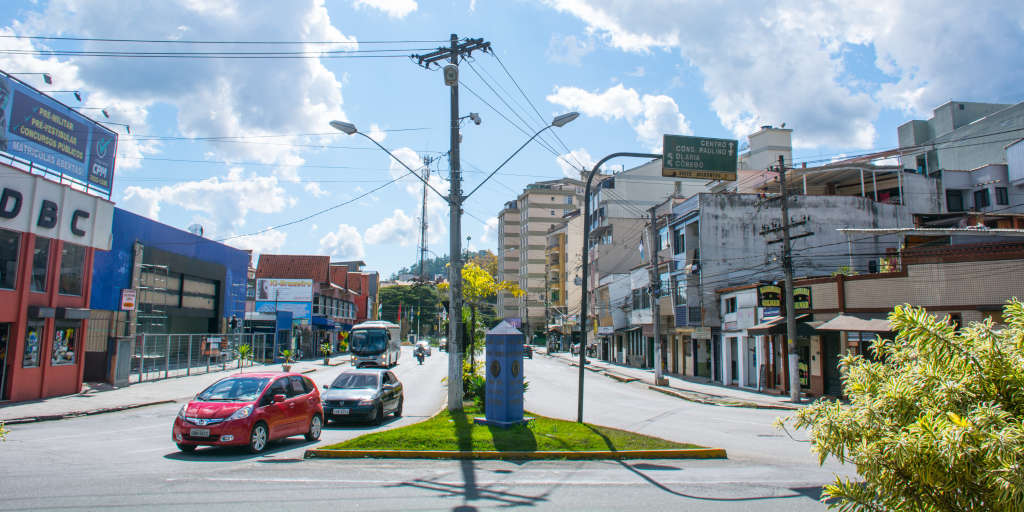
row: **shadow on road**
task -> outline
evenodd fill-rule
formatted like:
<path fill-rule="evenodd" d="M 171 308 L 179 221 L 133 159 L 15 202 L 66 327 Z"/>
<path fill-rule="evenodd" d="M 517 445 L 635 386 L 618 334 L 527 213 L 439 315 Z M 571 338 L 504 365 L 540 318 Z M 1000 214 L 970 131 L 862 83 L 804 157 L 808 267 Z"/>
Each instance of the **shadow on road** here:
<path fill-rule="evenodd" d="M 308 447 L 320 441 L 309 441 L 299 438 L 288 438 L 286 439 L 272 442 L 264 451 L 258 454 L 252 454 L 247 452 L 245 447 L 224 446 L 199 447 L 194 453 L 186 453 L 178 451 L 164 455 L 165 459 L 186 461 L 205 462 L 242 461 L 257 459 L 296 448 Z M 259 462 L 286 461 L 293 459 L 269 459 Z"/>

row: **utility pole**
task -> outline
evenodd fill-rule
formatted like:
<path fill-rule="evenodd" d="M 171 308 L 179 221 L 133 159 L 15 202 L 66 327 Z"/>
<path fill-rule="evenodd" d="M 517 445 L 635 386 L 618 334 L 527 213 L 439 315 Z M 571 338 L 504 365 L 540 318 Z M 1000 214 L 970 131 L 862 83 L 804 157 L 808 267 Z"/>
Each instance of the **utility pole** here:
<path fill-rule="evenodd" d="M 424 165 L 423 176 L 425 182 L 423 187 L 422 200 L 419 259 L 420 267 L 420 283 L 425 282 L 425 272 L 424 263 L 426 258 L 427 248 L 427 231 L 428 227 L 427 214 L 427 189 L 426 182 L 429 182 L 430 174 L 429 165 L 433 162 L 433 158 L 429 156 L 424 156 L 423 161 Z"/>
<path fill-rule="evenodd" d="M 658 254 L 660 248 L 657 236 L 657 218 L 656 214 L 657 204 L 649 208 L 650 216 L 650 242 L 651 264 L 649 291 L 652 303 L 653 328 L 654 340 L 654 365 L 655 373 L 654 382 L 656 386 L 667 385 L 667 379 L 664 378 L 662 364 L 660 322 L 660 288 L 661 290 Z"/>
<path fill-rule="evenodd" d="M 793 403 L 801 403 L 801 393 L 798 369 L 798 358 L 796 342 L 796 323 L 793 293 L 793 273 L 791 251 L 788 199 L 788 192 L 785 179 L 786 169 L 783 155 L 779 155 L 779 163 L 778 168 L 781 192 L 782 229 L 783 233 L 783 254 L 782 261 L 784 273 L 785 284 L 783 292 L 785 299 L 787 330 L 788 364 L 790 392 L 790 398 Z"/>
<path fill-rule="evenodd" d="M 424 69 L 443 60 L 449 60 L 450 64 L 445 66 L 444 75 L 446 83 L 450 88 L 450 189 L 448 200 L 450 208 L 449 293 L 449 342 L 448 387 L 448 411 L 462 410 L 463 393 L 461 328 L 462 292 L 461 272 L 462 266 L 461 243 L 461 218 L 463 197 L 461 191 L 458 77 L 458 67 L 460 56 L 471 55 L 472 51 L 489 51 L 491 44 L 480 39 L 468 39 L 460 44 L 457 34 L 450 34 L 450 48 L 440 48 L 426 55 L 413 56 Z"/>

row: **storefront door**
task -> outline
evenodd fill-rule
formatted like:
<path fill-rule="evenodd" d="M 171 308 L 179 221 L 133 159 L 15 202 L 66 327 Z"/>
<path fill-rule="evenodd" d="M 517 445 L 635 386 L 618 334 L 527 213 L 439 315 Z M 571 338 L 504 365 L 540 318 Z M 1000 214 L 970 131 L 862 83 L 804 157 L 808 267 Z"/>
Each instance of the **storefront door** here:
<path fill-rule="evenodd" d="M 8 351 L 11 347 L 10 340 L 11 324 L 7 323 L 0 323 L 0 401 L 8 400 L 8 393 L 7 378 L 9 374 L 8 365 Z"/>

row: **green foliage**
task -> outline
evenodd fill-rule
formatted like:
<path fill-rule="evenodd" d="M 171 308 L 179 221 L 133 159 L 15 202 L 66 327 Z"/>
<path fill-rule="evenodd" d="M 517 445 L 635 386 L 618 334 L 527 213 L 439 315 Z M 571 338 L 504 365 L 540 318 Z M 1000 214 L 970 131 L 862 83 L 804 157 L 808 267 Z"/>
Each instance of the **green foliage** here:
<path fill-rule="evenodd" d="M 415 324 L 415 318 L 408 316 L 418 311 L 420 315 L 421 324 L 424 328 L 434 325 L 441 307 L 442 295 L 434 284 L 418 284 L 406 286 L 390 286 L 379 289 L 379 300 L 382 307 L 381 319 L 399 324 L 398 318 L 399 306 L 401 305 L 402 313 L 407 320 L 412 319 Z"/>
<path fill-rule="evenodd" d="M 9 433 L 10 431 L 5 428 L 5 424 L 2 422 L 0 422 L 0 441 L 6 441 L 6 437 Z"/>
<path fill-rule="evenodd" d="M 239 363 L 239 369 L 243 366 L 245 361 L 250 358 L 251 354 L 251 346 L 247 344 L 244 344 L 237 347 L 237 352 Z"/>
<path fill-rule="evenodd" d="M 332 352 L 331 348 L 331 344 L 328 342 L 325 342 L 321 343 L 320 348 L 321 354 L 325 356 L 329 356 Z"/>
<path fill-rule="evenodd" d="M 289 364 L 293 363 L 293 359 L 294 353 L 289 349 L 285 349 L 280 352 L 280 356 L 284 358 L 284 364 Z"/>
<path fill-rule="evenodd" d="M 839 275 L 852 276 L 857 275 L 857 272 L 847 265 L 843 265 L 839 267 L 838 266 L 837 270 L 831 273 L 831 277 L 835 277 Z"/>
<path fill-rule="evenodd" d="M 482 371 L 483 363 L 478 361 L 473 364 L 468 360 L 463 360 L 462 370 L 463 376 L 463 400 L 473 400 L 475 404 L 482 409 L 485 407 L 486 389 L 486 381 Z"/>
<path fill-rule="evenodd" d="M 1024 306 L 1018 299 L 1011 299 L 1004 309 L 1005 327 L 996 328 L 990 319 L 958 331 L 948 317 L 937 318 L 909 305 L 897 307 L 888 317 L 897 334 L 894 340 L 877 339 L 871 347 L 878 361 L 870 361 L 858 355 L 843 355 L 840 364 L 847 404 L 825 399 L 779 423 L 810 430 L 811 447 L 822 463 L 829 456 L 854 464 L 863 482 L 839 480 L 825 488 L 823 499 L 834 498 L 828 506 L 845 510 L 956 511 L 966 510 L 1007 511 L 1024 509 Z"/>

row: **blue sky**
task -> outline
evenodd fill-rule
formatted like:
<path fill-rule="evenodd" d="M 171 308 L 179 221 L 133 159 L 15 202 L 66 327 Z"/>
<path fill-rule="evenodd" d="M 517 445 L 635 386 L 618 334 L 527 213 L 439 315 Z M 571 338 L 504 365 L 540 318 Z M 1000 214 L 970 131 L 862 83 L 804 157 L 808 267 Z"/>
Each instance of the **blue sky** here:
<path fill-rule="evenodd" d="M 662 133 L 741 138 L 765 123 L 793 128 L 796 163 L 822 161 L 896 146 L 896 126 L 909 119 L 928 118 L 931 109 L 951 99 L 1015 103 L 1024 99 L 1024 68 L 1018 65 L 1024 41 L 1024 11 L 1014 2 L 960 3 L 840 1 L 723 2 L 580 0 L 451 0 L 434 2 L 409 0 L 258 1 L 7 0 L 0 7 L 0 69 L 10 72 L 48 72 L 55 80 L 49 87 L 30 74 L 22 78 L 42 90 L 80 90 L 85 100 L 79 104 L 70 93 L 52 93 L 70 106 L 104 107 L 122 133 L 112 198 L 121 207 L 183 229 L 198 222 L 208 237 L 261 253 L 328 254 L 337 259 L 360 259 L 386 275 L 416 260 L 421 186 L 406 173 L 364 137 L 342 135 L 327 125 L 332 118 L 351 121 L 416 169 L 424 156 L 435 157 L 431 182 L 447 192 L 448 93 L 439 71 L 422 69 L 408 58 L 330 58 L 326 50 L 393 50 L 392 56 L 430 52 L 453 34 L 491 41 L 495 55 L 477 54 L 461 67 L 461 113 L 478 112 L 484 122 L 463 124 L 464 190 L 470 190 L 554 115 L 575 110 L 583 116 L 528 147 L 466 202 L 462 233 L 473 249 L 495 248 L 496 213 L 529 182 L 563 177 L 613 151 L 658 151 Z M 307 52 L 302 59 L 228 59 L 55 56 L 43 50 L 97 50 L 123 52 Z M 434 195 L 428 203 L 429 249 L 438 255 L 448 253 L 447 207 Z M 25 36 L 251 43 L 247 44 L 143 43 L 40 39 Z M 294 222 L 336 205 L 331 211 Z"/>

